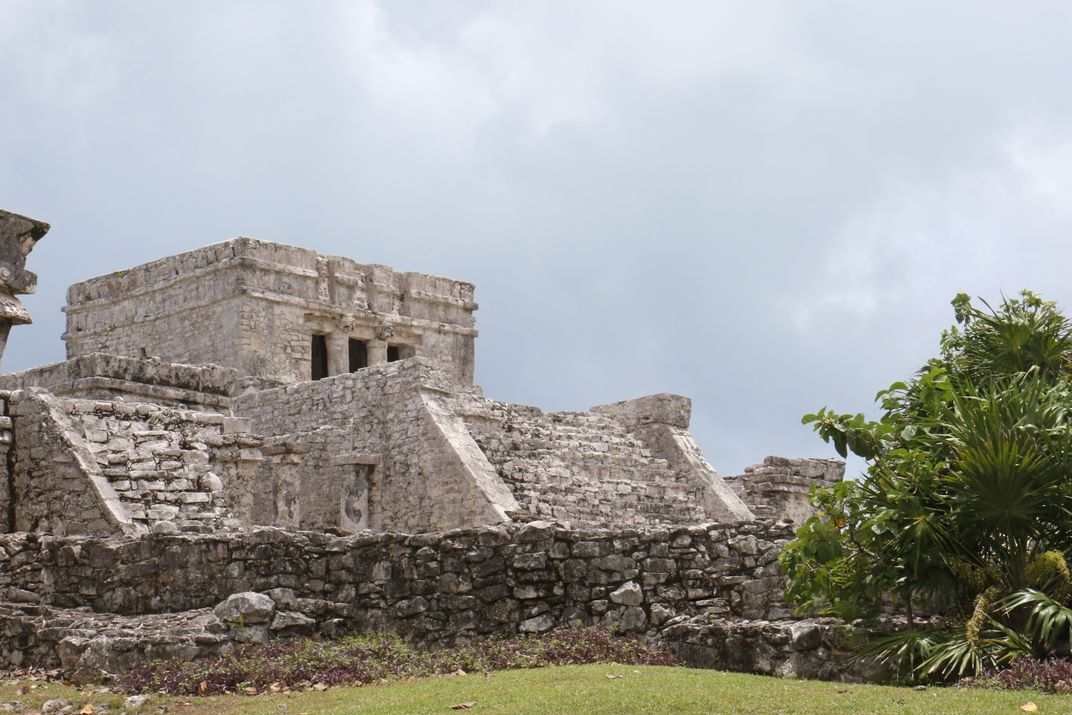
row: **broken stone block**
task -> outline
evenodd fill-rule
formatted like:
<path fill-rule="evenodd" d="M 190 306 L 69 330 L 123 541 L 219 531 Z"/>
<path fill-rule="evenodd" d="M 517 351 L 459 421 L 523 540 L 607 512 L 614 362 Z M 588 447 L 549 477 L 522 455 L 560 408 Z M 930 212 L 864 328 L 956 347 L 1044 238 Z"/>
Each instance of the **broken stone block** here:
<path fill-rule="evenodd" d="M 214 608 L 213 612 L 220 621 L 229 624 L 241 625 L 264 624 L 270 623 L 275 612 L 276 606 L 274 601 L 266 595 L 255 592 L 234 593 Z"/>
<path fill-rule="evenodd" d="M 637 606 L 643 603 L 644 597 L 643 591 L 639 585 L 632 581 L 628 581 L 616 590 L 610 594 L 610 600 L 617 604 L 631 606 Z"/>
<path fill-rule="evenodd" d="M 790 625 L 791 646 L 794 651 L 800 651 L 813 650 L 819 647 L 822 643 L 822 630 L 818 624 L 806 622 L 801 622 Z"/>
<path fill-rule="evenodd" d="M 301 613 L 292 611 L 278 611 L 270 623 L 269 630 L 274 631 L 309 631 L 315 624 L 315 620 Z"/>
<path fill-rule="evenodd" d="M 554 619 L 548 614 L 544 614 L 539 616 L 522 621 L 519 626 L 519 631 L 523 633 L 535 633 L 547 631 L 554 627 L 555 623 Z"/>

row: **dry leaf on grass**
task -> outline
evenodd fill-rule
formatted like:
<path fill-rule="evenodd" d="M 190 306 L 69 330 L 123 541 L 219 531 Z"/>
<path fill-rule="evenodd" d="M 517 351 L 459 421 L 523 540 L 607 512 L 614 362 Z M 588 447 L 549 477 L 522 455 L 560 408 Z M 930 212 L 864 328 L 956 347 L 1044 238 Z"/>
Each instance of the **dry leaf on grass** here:
<path fill-rule="evenodd" d="M 609 680 L 615 680 L 620 679 L 623 677 L 621 675 L 613 674 L 609 674 L 605 677 Z"/>
<path fill-rule="evenodd" d="M 450 709 L 455 710 L 472 709 L 476 704 L 475 700 L 474 701 L 466 702 L 460 703 L 450 706 Z"/>
<path fill-rule="evenodd" d="M 1039 708 L 1033 701 L 1029 701 L 1019 707 L 1021 710 L 1027 712 L 1038 712 Z"/>

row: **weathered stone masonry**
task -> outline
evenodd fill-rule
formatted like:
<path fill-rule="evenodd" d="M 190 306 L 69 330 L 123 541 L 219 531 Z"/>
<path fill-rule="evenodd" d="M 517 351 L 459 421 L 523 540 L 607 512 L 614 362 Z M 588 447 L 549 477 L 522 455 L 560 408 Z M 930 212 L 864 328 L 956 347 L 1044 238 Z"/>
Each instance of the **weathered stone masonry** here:
<path fill-rule="evenodd" d="M 204 657 L 222 652 L 238 641 L 391 629 L 423 642 L 447 642 L 477 634 L 544 631 L 568 623 L 596 623 L 670 642 L 693 662 L 750 670 L 831 676 L 841 667 L 838 630 L 829 624 L 793 621 L 782 599 L 776 555 L 808 512 L 807 491 L 842 478 L 842 462 L 770 458 L 736 478 L 722 479 L 688 432 L 692 403 L 683 396 L 660 394 L 574 412 L 553 413 L 485 398 L 473 382 L 476 306 L 472 284 L 316 254 L 312 251 L 242 238 L 76 284 L 68 292 L 67 361 L 0 377 L 0 556 L 0 665 L 58 664 L 83 680 L 123 671 L 145 657 Z M 233 614 L 254 603 L 248 619 Z"/>
<path fill-rule="evenodd" d="M 290 634 L 335 637 L 346 633 L 391 630 L 425 642 L 448 642 L 478 634 L 541 632 L 566 624 L 604 624 L 620 631 L 664 639 L 687 660 L 701 665 L 787 675 L 852 678 L 860 674 L 841 645 L 844 631 L 831 622 L 783 620 L 788 614 L 775 589 L 780 580 L 773 560 L 792 533 L 784 524 L 754 522 L 741 528 L 709 526 L 650 530 L 574 530 L 561 523 L 533 522 L 410 536 L 389 534 L 342 537 L 274 529 L 216 535 L 156 535 L 132 538 L 54 537 L 19 534 L 0 538 L 0 589 L 9 605 L 0 605 L 0 664 L 17 665 L 32 662 L 62 667 L 76 678 L 87 680 L 128 669 L 145 657 L 205 657 L 221 653 L 234 643 Z M 274 611 L 260 620 L 228 625 L 209 609 L 232 593 L 252 591 L 268 595 Z M 50 628 L 31 636 L 45 622 Z"/>
<path fill-rule="evenodd" d="M 394 629 L 422 640 L 450 639 L 462 632 L 483 633 L 545 630 L 568 621 L 623 623 L 634 633 L 662 625 L 672 616 L 705 614 L 749 618 L 783 618 L 789 615 L 776 588 L 779 579 L 774 560 L 791 533 L 785 526 L 759 522 L 740 527 L 700 526 L 653 530 L 575 530 L 558 523 L 538 521 L 523 525 L 497 525 L 422 535 L 369 534 L 344 537 L 273 529 L 198 535 L 153 535 L 131 538 L 59 537 L 18 534 L 0 537 L 6 572 L 0 575 L 0 589 L 18 589 L 16 600 L 31 600 L 62 608 L 90 607 L 94 611 L 135 615 L 181 611 L 214 606 L 234 592 L 290 589 L 295 599 L 312 599 L 298 609 L 342 631 Z"/>
<path fill-rule="evenodd" d="M 264 387 L 311 379 L 313 336 L 322 336 L 328 351 L 327 375 L 350 372 L 350 339 L 362 344 L 366 366 L 414 356 L 434 357 L 456 385 L 473 384 L 475 303 L 472 284 L 419 273 L 398 273 L 384 266 L 360 264 L 348 258 L 321 256 L 312 250 L 240 238 L 72 285 L 68 292 L 66 339 L 69 358 L 100 352 L 137 358 L 156 355 L 170 362 L 209 363 L 237 368 L 245 385 Z"/>

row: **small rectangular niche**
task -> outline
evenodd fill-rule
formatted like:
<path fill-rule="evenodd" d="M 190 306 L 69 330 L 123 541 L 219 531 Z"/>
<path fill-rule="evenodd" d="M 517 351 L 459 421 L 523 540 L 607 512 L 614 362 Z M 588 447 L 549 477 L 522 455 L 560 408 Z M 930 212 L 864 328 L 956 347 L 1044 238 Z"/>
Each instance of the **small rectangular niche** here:
<path fill-rule="evenodd" d="M 360 369 L 368 367 L 367 344 L 363 341 L 350 338 L 348 341 L 349 357 L 349 368 L 350 372 L 354 372 Z"/>
<path fill-rule="evenodd" d="M 328 376 L 328 356 L 326 335 L 311 335 L 311 367 L 310 378 L 313 380 L 319 380 Z"/>
<path fill-rule="evenodd" d="M 396 345 L 388 345 L 387 350 L 387 362 L 394 362 L 400 360 L 401 356 L 400 347 Z"/>

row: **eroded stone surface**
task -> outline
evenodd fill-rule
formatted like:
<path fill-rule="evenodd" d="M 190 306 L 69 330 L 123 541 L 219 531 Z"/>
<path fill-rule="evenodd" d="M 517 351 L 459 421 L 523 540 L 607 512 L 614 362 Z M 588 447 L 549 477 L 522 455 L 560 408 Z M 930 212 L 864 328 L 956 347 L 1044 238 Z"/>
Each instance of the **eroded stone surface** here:
<path fill-rule="evenodd" d="M 694 617 L 680 617 L 667 624 L 661 632 L 661 638 L 688 666 L 798 678 L 863 682 L 881 682 L 891 677 L 888 668 L 875 659 L 862 657 L 848 645 L 853 633 L 853 628 L 835 619 L 807 619 L 799 621 L 777 622 L 763 620 L 731 619 L 703 615 Z"/>
<path fill-rule="evenodd" d="M 602 624 L 614 630 L 673 641 L 697 660 L 768 672 L 827 674 L 831 637 L 824 625 L 789 623 L 776 557 L 791 533 L 788 523 L 808 517 L 807 488 L 840 480 L 844 465 L 828 460 L 769 460 L 734 479 L 722 480 L 688 432 L 691 404 L 687 397 L 660 394 L 574 412 L 552 413 L 484 398 L 472 383 L 476 308 L 472 284 L 241 238 L 75 284 L 68 292 L 68 361 L 0 377 L 0 533 L 0 614 L 0 664 L 58 664 L 79 681 L 122 672 L 147 657 L 207 658 L 238 644 L 303 634 L 331 638 L 358 632 L 393 630 L 415 640 L 443 643 L 479 634 L 540 633 L 569 623 Z M 33 287 L 20 261 L 48 226 L 0 211 L 0 294 Z"/>
<path fill-rule="evenodd" d="M 46 234 L 51 227 L 46 223 L 4 210 L 0 210 L 0 358 L 3 353 L 11 326 L 32 322 L 30 315 L 16 295 L 33 293 L 36 289 L 37 275 L 25 269 L 26 259 L 38 240 Z"/>
<path fill-rule="evenodd" d="M 230 596 L 213 609 L 214 615 L 222 622 L 232 625 L 255 625 L 271 623 L 276 611 L 276 604 L 269 596 L 254 592 L 241 592 Z"/>
<path fill-rule="evenodd" d="M 815 512 L 808 500 L 810 489 L 830 486 L 844 479 L 845 464 L 842 460 L 826 459 L 790 459 L 772 456 L 767 458 L 760 464 L 747 467 L 743 474 L 725 479 L 729 485 L 757 516 L 788 519 L 799 527 Z"/>

